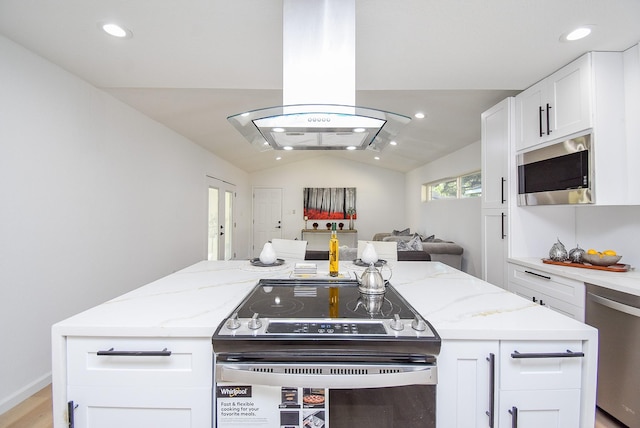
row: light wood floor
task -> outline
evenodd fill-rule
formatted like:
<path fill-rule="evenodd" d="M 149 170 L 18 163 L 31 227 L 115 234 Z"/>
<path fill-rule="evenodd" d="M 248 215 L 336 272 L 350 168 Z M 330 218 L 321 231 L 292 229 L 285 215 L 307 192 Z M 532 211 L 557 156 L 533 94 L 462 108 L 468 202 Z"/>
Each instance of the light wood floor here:
<path fill-rule="evenodd" d="M 51 392 L 51 384 L 41 390 L 18 405 L 0 416 L 0 428 L 53 428 Z"/>
<path fill-rule="evenodd" d="M 52 417 L 51 386 L 49 385 L 6 413 L 0 415 L 0 428 L 53 428 Z M 598 411 L 596 417 L 595 428 L 621 428 L 623 426 L 613 421 L 605 414 Z"/>

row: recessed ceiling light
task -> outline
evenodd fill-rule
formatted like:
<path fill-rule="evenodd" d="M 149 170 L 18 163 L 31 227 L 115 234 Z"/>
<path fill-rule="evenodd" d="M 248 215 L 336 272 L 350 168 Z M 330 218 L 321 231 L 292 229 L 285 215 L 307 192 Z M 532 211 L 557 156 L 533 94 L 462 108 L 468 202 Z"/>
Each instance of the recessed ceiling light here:
<path fill-rule="evenodd" d="M 280 127 L 277 127 L 272 129 L 273 132 L 281 133 L 285 131 L 285 129 Z"/>
<path fill-rule="evenodd" d="M 291 146 L 284 146 L 283 149 L 288 151 L 293 150 L 293 147 Z"/>
<path fill-rule="evenodd" d="M 275 158 L 277 161 L 283 159 L 281 158 L 283 157 L 279 156 Z"/>
<path fill-rule="evenodd" d="M 351 150 L 349 151 L 356 150 L 356 147 L 354 146 L 348 146 L 347 145 L 346 150 Z"/>
<path fill-rule="evenodd" d="M 376 160 L 380 160 L 380 157 L 379 156 L 375 156 L 374 159 Z"/>
<path fill-rule="evenodd" d="M 110 22 L 102 22 L 98 25 L 103 31 L 110 35 L 114 37 L 121 38 L 131 38 L 133 33 L 129 30 L 117 24 Z"/>
<path fill-rule="evenodd" d="M 363 128 L 357 128 L 353 129 L 353 132 L 357 133 L 361 133 L 365 131 L 365 129 Z"/>
<path fill-rule="evenodd" d="M 425 116 L 425 114 L 421 112 L 416 112 L 414 116 L 419 119 L 423 119 Z"/>
<path fill-rule="evenodd" d="M 390 141 L 390 143 L 388 144 L 395 146 L 397 145 L 397 142 L 395 141 Z"/>
<path fill-rule="evenodd" d="M 582 26 L 567 33 L 563 34 L 560 38 L 561 41 L 574 41 L 579 40 L 589 35 L 592 31 L 592 26 Z"/>

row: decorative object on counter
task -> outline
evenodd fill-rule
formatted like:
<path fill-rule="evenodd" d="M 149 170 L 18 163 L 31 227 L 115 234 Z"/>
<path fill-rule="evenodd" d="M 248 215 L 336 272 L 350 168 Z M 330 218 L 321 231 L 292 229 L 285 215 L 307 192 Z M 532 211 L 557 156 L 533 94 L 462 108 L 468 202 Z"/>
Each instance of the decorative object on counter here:
<path fill-rule="evenodd" d="M 353 264 L 357 266 L 363 267 L 367 267 L 371 265 L 371 263 L 365 263 L 362 259 L 358 258 L 358 259 L 353 260 Z M 383 259 L 378 259 L 377 261 L 373 263 L 375 267 L 382 267 L 383 265 L 387 263 L 387 261 Z"/>
<path fill-rule="evenodd" d="M 317 230 L 318 226 L 319 226 L 317 222 L 314 222 L 312 225 L 313 229 L 316 230 Z"/>
<path fill-rule="evenodd" d="M 327 222 L 326 225 L 327 230 L 331 230 L 332 223 L 331 222 Z"/>
<path fill-rule="evenodd" d="M 276 259 L 274 262 L 270 263 L 265 263 L 261 262 L 259 258 L 254 258 L 250 260 L 250 264 L 253 266 L 260 267 L 275 267 L 284 265 L 285 261 L 284 259 L 280 259 L 280 258 Z"/>
<path fill-rule="evenodd" d="M 343 230 L 344 224 L 345 223 L 340 222 L 338 225 L 339 229 L 342 230 Z"/>
<path fill-rule="evenodd" d="M 386 285 L 391 278 L 391 269 L 388 265 L 384 265 L 389 267 L 390 275 L 388 279 L 384 279 L 381 272 L 375 268 L 372 262 L 367 269 L 363 273 L 361 277 L 356 276 L 359 286 L 358 288 L 361 293 L 366 294 L 372 294 L 376 295 L 385 293 L 386 289 Z"/>
<path fill-rule="evenodd" d="M 568 260 L 568 254 L 566 249 L 564 245 L 557 238 L 557 242 L 553 244 L 549 252 L 549 259 L 556 261 L 564 261 Z"/>
<path fill-rule="evenodd" d="M 367 265 L 371 264 L 372 263 L 376 263 L 378 260 L 378 256 L 374 246 L 372 243 L 367 243 L 361 255 L 361 260 Z"/>
<path fill-rule="evenodd" d="M 594 254 L 585 253 L 583 256 L 583 261 L 592 265 L 599 266 L 609 266 L 614 265 L 618 263 L 622 256 L 616 254 L 614 255 L 608 255 L 600 253 Z"/>
<path fill-rule="evenodd" d="M 561 266 L 570 267 L 598 270 L 613 272 L 627 272 L 631 270 L 631 266 L 627 264 L 615 264 L 607 266 L 603 266 L 593 265 L 586 263 L 575 263 L 568 261 L 555 261 L 548 259 L 542 259 L 542 263 Z"/>
<path fill-rule="evenodd" d="M 585 251 L 576 244 L 576 247 L 570 250 L 568 256 L 570 261 L 574 263 L 580 263 L 583 261 L 583 257 L 585 253 Z"/>
<path fill-rule="evenodd" d="M 267 241 L 264 245 L 259 257 L 259 261 L 265 265 L 271 265 L 276 262 L 277 258 L 275 251 L 271 243 Z"/>
<path fill-rule="evenodd" d="M 304 218 L 305 223 L 305 227 L 303 228 L 308 229 L 308 218 L 309 220 L 308 216 L 305 215 Z"/>

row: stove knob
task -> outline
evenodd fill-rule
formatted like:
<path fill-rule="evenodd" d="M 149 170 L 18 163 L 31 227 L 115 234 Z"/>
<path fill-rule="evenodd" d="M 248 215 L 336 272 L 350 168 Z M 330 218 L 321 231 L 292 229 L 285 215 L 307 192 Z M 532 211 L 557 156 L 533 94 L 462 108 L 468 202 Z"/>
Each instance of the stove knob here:
<path fill-rule="evenodd" d="M 238 329 L 241 325 L 240 321 L 238 319 L 238 313 L 236 312 L 229 318 L 226 324 L 227 328 L 231 330 L 233 330 Z"/>
<path fill-rule="evenodd" d="M 259 315 L 258 313 L 254 313 L 254 314 L 251 319 L 248 323 L 248 328 L 252 330 L 256 330 L 262 327 L 262 323 L 258 317 Z"/>
<path fill-rule="evenodd" d="M 390 321 L 390 326 L 393 330 L 400 331 L 404 329 L 404 325 L 400 318 L 398 314 L 394 314 L 394 319 Z"/>
<path fill-rule="evenodd" d="M 417 316 L 412 322 L 411 326 L 414 330 L 418 331 L 422 331 L 426 330 L 427 326 L 426 322 Z"/>

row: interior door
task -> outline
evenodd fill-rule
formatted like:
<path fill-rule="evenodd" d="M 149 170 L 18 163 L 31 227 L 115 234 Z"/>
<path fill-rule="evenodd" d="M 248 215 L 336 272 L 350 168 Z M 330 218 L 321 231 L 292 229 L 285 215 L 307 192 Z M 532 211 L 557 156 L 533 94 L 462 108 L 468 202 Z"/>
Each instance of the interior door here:
<path fill-rule="evenodd" d="M 234 257 L 233 249 L 234 215 L 233 209 L 235 194 L 235 186 L 230 183 L 207 176 L 208 182 L 208 239 L 207 256 L 208 260 L 228 260 Z"/>
<path fill-rule="evenodd" d="M 254 188 L 253 219 L 253 256 L 258 257 L 264 244 L 274 238 L 282 238 L 282 188 Z"/>

